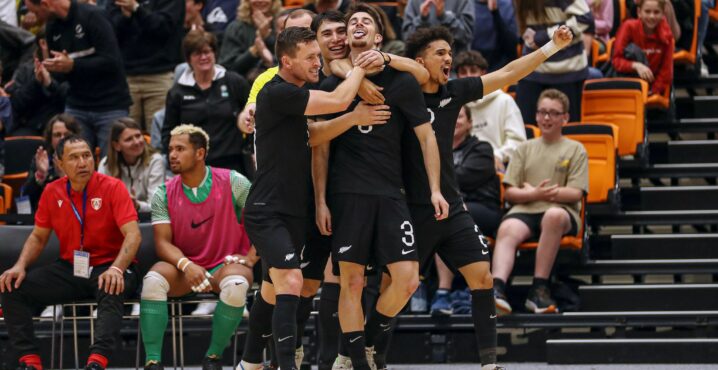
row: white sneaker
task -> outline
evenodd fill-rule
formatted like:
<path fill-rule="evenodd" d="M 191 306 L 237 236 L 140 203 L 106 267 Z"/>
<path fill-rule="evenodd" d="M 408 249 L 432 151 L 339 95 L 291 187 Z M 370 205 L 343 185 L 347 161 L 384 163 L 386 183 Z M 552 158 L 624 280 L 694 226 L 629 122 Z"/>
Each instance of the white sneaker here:
<path fill-rule="evenodd" d="M 140 304 L 136 303 L 132 305 L 131 316 L 139 316 L 140 314 Z"/>
<path fill-rule="evenodd" d="M 241 361 L 237 366 L 235 370 L 261 370 L 262 368 L 262 364 L 256 364 L 250 363 L 243 361 Z"/>
<path fill-rule="evenodd" d="M 54 315 L 54 321 L 58 321 L 62 318 L 63 314 L 63 310 L 61 305 L 50 305 L 45 308 L 40 315 L 41 318 L 47 320 L 52 320 Z"/>
<path fill-rule="evenodd" d="M 366 347 L 365 350 L 366 354 L 367 362 L 371 370 L 377 370 L 377 366 L 374 359 L 374 356 L 376 352 L 373 346 L 371 347 Z"/>
<path fill-rule="evenodd" d="M 303 346 L 301 346 L 295 350 L 295 362 L 297 369 L 300 369 L 304 356 Z"/>
<path fill-rule="evenodd" d="M 332 370 L 344 370 L 353 369 L 352 363 L 351 362 L 351 358 L 343 355 L 339 354 L 334 363 L 332 367 Z"/>
<path fill-rule="evenodd" d="M 216 307 L 216 303 L 212 302 L 202 302 L 204 303 L 199 303 L 195 310 L 190 314 L 194 316 L 203 315 L 210 315 L 214 313 Z"/>

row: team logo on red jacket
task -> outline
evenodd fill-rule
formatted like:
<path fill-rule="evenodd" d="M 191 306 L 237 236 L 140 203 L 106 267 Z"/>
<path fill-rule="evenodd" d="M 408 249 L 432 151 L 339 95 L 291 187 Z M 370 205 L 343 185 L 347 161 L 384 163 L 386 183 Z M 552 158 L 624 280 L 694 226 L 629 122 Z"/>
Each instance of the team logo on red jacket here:
<path fill-rule="evenodd" d="M 91 201 L 91 205 L 94 210 L 97 211 L 101 208 L 102 204 L 102 198 L 92 198 Z"/>

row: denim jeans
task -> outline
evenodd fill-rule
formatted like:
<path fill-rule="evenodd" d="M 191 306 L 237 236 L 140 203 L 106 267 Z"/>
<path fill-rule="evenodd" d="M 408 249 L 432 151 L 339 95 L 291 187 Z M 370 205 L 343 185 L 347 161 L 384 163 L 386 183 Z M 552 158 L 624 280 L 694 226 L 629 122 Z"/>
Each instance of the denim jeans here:
<path fill-rule="evenodd" d="M 98 160 L 106 155 L 109 136 L 112 123 L 119 118 L 128 117 L 128 109 L 113 110 L 100 112 L 84 110 L 66 107 L 65 113 L 69 114 L 76 118 L 81 125 L 83 131 L 82 134 L 90 143 L 91 147 L 99 146 L 101 150 L 100 157 Z"/>

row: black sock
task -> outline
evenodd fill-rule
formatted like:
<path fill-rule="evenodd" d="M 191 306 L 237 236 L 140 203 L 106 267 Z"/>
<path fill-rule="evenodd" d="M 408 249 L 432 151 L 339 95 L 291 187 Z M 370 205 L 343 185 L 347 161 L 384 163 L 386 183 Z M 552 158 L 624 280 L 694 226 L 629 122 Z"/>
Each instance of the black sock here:
<path fill-rule="evenodd" d="M 248 321 L 248 329 L 247 338 L 242 356 L 242 360 L 255 364 L 263 362 L 263 353 L 266 345 L 272 334 L 272 317 L 275 306 L 268 303 L 262 298 L 260 292 L 256 292 L 254 302 L 250 311 L 250 315 L 252 319 Z"/>
<path fill-rule="evenodd" d="M 506 282 L 501 279 L 497 278 L 494 278 L 493 281 L 493 287 L 497 289 L 498 291 L 505 292 L 506 290 Z"/>
<path fill-rule="evenodd" d="M 348 345 L 346 341 L 346 338 L 342 335 L 339 341 L 338 342 L 338 354 L 343 356 L 345 357 L 349 357 Z M 341 332 L 341 328 L 340 331 L 338 332 Z"/>
<path fill-rule="evenodd" d="M 497 344 L 496 317 L 496 310 L 493 293 L 492 289 L 471 290 L 472 302 L 472 314 L 479 351 L 480 360 L 482 365 L 495 364 L 497 360 L 496 350 Z"/>
<path fill-rule="evenodd" d="M 296 344 L 296 348 L 302 347 L 302 341 L 304 334 L 305 327 L 311 313 L 314 296 L 308 297 L 301 297 L 300 295 L 297 311 L 297 329 Z"/>
<path fill-rule="evenodd" d="M 549 285 L 549 280 L 547 279 L 540 278 L 534 277 L 533 279 L 532 288 L 537 288 L 542 286 L 544 287 L 548 287 Z"/>
<path fill-rule="evenodd" d="M 370 313 L 365 328 L 367 339 L 366 343 L 367 347 L 374 347 L 375 353 L 374 358 L 378 368 L 385 367 L 386 363 L 386 356 L 396 320 L 396 318 L 386 316 L 378 312 L 375 306 Z"/>
<path fill-rule="evenodd" d="M 272 319 L 272 325 L 277 357 L 280 369 L 292 370 L 296 369 L 295 358 L 297 323 L 296 318 L 299 301 L 299 296 L 287 294 L 276 295 L 276 303 L 274 313 Z"/>
<path fill-rule="evenodd" d="M 342 333 L 343 337 L 352 361 L 352 368 L 358 370 L 371 370 L 367 362 L 365 349 L 366 345 L 365 331 L 353 331 L 355 332 Z"/>
<path fill-rule="evenodd" d="M 339 338 L 340 328 L 338 318 L 338 301 L 340 286 L 336 283 L 327 283 L 325 282 L 322 287 L 320 298 L 320 304 L 318 320 L 319 347 L 318 364 L 320 370 L 331 369 L 338 352 Z"/>

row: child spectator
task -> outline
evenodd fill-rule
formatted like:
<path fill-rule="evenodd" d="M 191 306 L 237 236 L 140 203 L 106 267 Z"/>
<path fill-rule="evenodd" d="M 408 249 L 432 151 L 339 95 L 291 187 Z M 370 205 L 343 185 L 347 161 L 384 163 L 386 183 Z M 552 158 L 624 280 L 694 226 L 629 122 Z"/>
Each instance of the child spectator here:
<path fill-rule="evenodd" d="M 674 39 L 667 21 L 664 16 L 665 0 L 644 0 L 639 3 L 638 12 L 639 19 L 629 19 L 624 22 L 617 33 L 612 60 L 613 67 L 619 74 L 636 75 L 650 84 L 651 94 L 662 94 L 671 87 L 673 78 L 673 65 Z"/>

